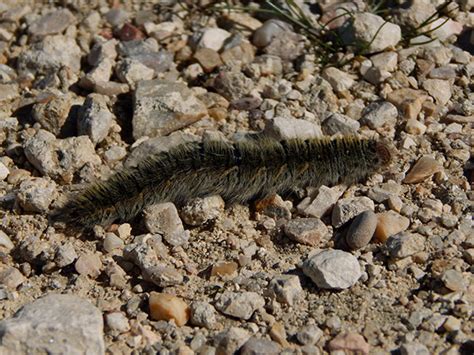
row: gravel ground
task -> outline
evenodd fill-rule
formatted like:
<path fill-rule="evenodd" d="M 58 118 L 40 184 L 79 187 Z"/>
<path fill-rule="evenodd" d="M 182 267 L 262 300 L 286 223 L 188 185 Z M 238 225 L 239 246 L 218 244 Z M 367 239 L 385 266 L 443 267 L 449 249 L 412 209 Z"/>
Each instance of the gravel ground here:
<path fill-rule="evenodd" d="M 144 2 L 97 1 L 95 6 L 75 1 L 5 1 L 0 6 L 0 353 L 177 354 L 383 354 L 473 353 L 474 251 L 472 212 L 474 166 L 471 155 L 474 102 L 473 86 L 474 2 L 466 0 L 444 6 L 440 0 L 414 0 L 400 6 L 376 8 L 376 2 L 295 1 L 306 18 L 325 23 L 344 45 L 321 49 L 329 41 L 319 31 L 305 32 L 299 25 L 262 12 L 241 11 L 237 8 L 262 4 L 236 1 L 226 11 L 211 1 L 157 1 L 155 5 Z M 143 158 L 186 142 L 210 139 L 246 140 L 246 133 L 260 132 L 278 139 L 349 135 L 384 139 L 396 146 L 396 156 L 390 167 L 357 185 L 312 187 L 291 196 L 277 196 L 249 205 L 227 205 L 218 195 L 192 200 L 183 208 L 167 203 L 150 206 L 135 220 L 79 233 L 48 221 L 48 214 L 91 181 L 105 179 L 119 169 L 136 165 Z M 438 16 L 428 25 L 422 23 L 438 10 Z M 284 7 L 284 1 L 272 2 Z"/>

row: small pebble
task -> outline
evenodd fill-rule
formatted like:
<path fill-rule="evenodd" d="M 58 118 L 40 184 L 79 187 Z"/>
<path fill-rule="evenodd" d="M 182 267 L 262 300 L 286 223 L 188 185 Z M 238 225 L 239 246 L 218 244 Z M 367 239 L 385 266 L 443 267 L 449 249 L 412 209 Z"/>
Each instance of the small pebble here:
<path fill-rule="evenodd" d="M 101 273 L 102 263 L 99 254 L 82 254 L 77 260 L 75 264 L 75 268 L 77 272 L 81 275 L 88 276 L 94 279 L 98 277 Z"/>
<path fill-rule="evenodd" d="M 294 275 L 280 275 L 274 277 L 270 282 L 268 286 L 268 293 L 280 303 L 284 303 L 289 305 L 293 305 L 296 300 L 303 294 L 303 290 L 298 276 Z"/>
<path fill-rule="evenodd" d="M 106 235 L 103 242 L 103 247 L 106 252 L 110 253 L 114 251 L 114 250 L 118 250 L 123 249 L 124 245 L 124 244 L 123 240 L 113 233 L 106 233 Z"/>
<path fill-rule="evenodd" d="M 410 222 L 408 218 L 401 215 L 391 210 L 389 211 L 376 214 L 377 220 L 375 234 L 375 238 L 380 242 L 384 243 L 389 237 L 398 233 L 403 232 L 409 227 Z"/>
<path fill-rule="evenodd" d="M 213 265 L 212 264 L 211 272 L 211 276 L 220 276 L 231 275 L 235 272 L 236 272 L 238 268 L 238 264 L 234 262 L 220 262 Z"/>
<path fill-rule="evenodd" d="M 412 255 L 425 249 L 425 238 L 418 234 L 414 234 L 406 232 L 402 232 L 387 238 L 386 245 L 390 255 L 395 258 L 405 258 Z"/>
<path fill-rule="evenodd" d="M 210 197 L 198 198 L 194 199 L 186 204 L 181 210 L 181 216 L 184 222 L 189 225 L 194 226 L 198 226 L 203 224 L 220 216 L 224 209 L 225 203 L 223 199 L 219 195 L 209 196 Z"/>
<path fill-rule="evenodd" d="M 189 306 L 181 298 L 165 293 L 151 292 L 149 299 L 149 305 L 151 318 L 154 320 L 163 320 L 167 321 L 174 320 L 175 324 L 180 327 L 186 324 L 190 318 L 191 311 Z"/>
<path fill-rule="evenodd" d="M 1 162 L 0 163 L 0 181 L 4 181 L 7 178 L 10 173 L 9 169 Z"/>
<path fill-rule="evenodd" d="M 298 341 L 303 345 L 312 345 L 316 344 L 323 335 L 323 332 L 317 325 L 313 324 L 309 324 L 311 325 L 307 325 L 298 331 L 296 335 Z"/>
<path fill-rule="evenodd" d="M 21 272 L 17 269 L 13 267 L 8 267 L 0 271 L 0 285 L 3 285 L 8 288 L 14 290 L 26 281 L 26 279 Z"/>
<path fill-rule="evenodd" d="M 123 313 L 119 312 L 112 312 L 114 313 L 109 313 L 105 315 L 105 321 L 108 327 L 113 331 L 115 331 L 119 333 L 124 333 L 130 330 L 130 326 L 127 318 Z"/>
<path fill-rule="evenodd" d="M 270 340 L 262 338 L 251 337 L 243 346 L 238 354 L 245 355 L 264 355 L 262 354 L 269 355 L 276 355 L 280 354 L 280 348 L 278 344 Z"/>
<path fill-rule="evenodd" d="M 204 327 L 211 329 L 216 323 L 216 312 L 214 307 L 210 304 L 206 302 L 200 301 L 194 301 L 191 305 L 191 312 L 190 321 L 192 325 Z"/>
<path fill-rule="evenodd" d="M 215 307 L 221 312 L 227 315 L 244 320 L 248 320 L 257 309 L 261 308 L 265 305 L 265 301 L 263 297 L 258 294 L 254 292 L 235 292 L 225 291 L 220 297 L 217 301 Z"/>
<path fill-rule="evenodd" d="M 447 288 L 453 291 L 465 291 L 467 288 L 467 284 L 465 279 L 464 278 L 462 273 L 458 271 L 453 269 L 450 269 L 445 271 L 441 277 L 441 280 Z"/>
<path fill-rule="evenodd" d="M 220 333 L 216 336 L 214 341 L 216 348 L 215 355 L 235 354 L 238 352 L 250 337 L 250 333 L 246 330 L 241 328 L 235 327 L 231 327 L 226 330 Z"/>
<path fill-rule="evenodd" d="M 358 215 L 353 221 L 346 235 L 346 243 L 351 250 L 356 250 L 365 247 L 369 243 L 373 236 L 377 226 L 377 217 L 373 211 L 369 210 Z"/>
<path fill-rule="evenodd" d="M 0 248 L 3 248 L 7 250 L 8 251 L 12 250 L 14 248 L 14 244 L 13 243 L 6 233 L 4 231 L 0 230 Z"/>
<path fill-rule="evenodd" d="M 327 249 L 306 259 L 303 264 L 303 270 L 304 274 L 311 278 L 314 283 L 319 287 L 325 289 L 345 289 L 354 285 L 362 275 L 358 261 L 352 254 L 339 250 Z"/>
<path fill-rule="evenodd" d="M 341 227 L 343 225 L 350 220 L 361 213 L 368 210 L 374 210 L 375 206 L 373 201 L 367 197 L 363 196 L 364 197 L 359 197 L 345 198 L 338 201 L 335 206 L 332 213 L 332 225 L 337 228 Z"/>
<path fill-rule="evenodd" d="M 317 245 L 328 236 L 328 229 L 324 223 L 318 218 L 299 218 L 297 219 L 293 219 L 286 223 L 283 227 L 285 234 L 291 239 L 299 243 L 313 246 Z"/>

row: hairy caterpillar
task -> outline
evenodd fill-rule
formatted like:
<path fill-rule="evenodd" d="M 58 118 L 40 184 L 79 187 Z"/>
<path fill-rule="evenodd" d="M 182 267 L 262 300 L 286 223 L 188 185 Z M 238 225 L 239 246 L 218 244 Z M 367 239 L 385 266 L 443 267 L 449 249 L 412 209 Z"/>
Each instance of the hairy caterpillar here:
<path fill-rule="evenodd" d="M 106 225 L 118 220 L 125 221 L 135 217 L 145 207 L 154 203 L 169 201 L 179 205 L 192 198 L 218 194 L 228 202 L 244 202 L 265 197 L 274 193 L 284 194 L 297 187 L 332 185 L 339 183 L 353 183 L 365 178 L 390 162 L 391 152 L 387 144 L 376 140 L 346 137 L 331 140 L 327 138 L 302 140 L 296 139 L 281 141 L 268 138 L 232 143 L 217 141 L 187 143 L 144 160 L 135 167 L 118 172 L 107 180 L 92 184 L 82 192 L 72 198 L 59 210 L 54 214 L 54 219 L 67 222 L 76 227 L 90 228 L 97 224 Z"/>

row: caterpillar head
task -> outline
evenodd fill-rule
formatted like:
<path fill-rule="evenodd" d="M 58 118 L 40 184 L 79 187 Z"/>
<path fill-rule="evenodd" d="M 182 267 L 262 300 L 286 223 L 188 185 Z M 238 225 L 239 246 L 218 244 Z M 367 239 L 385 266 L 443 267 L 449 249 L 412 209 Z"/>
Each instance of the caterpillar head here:
<path fill-rule="evenodd" d="M 396 153 L 395 148 L 392 144 L 387 141 L 383 140 L 375 142 L 375 153 L 377 158 L 377 162 L 380 167 L 385 167 L 389 165 L 392 161 Z"/>

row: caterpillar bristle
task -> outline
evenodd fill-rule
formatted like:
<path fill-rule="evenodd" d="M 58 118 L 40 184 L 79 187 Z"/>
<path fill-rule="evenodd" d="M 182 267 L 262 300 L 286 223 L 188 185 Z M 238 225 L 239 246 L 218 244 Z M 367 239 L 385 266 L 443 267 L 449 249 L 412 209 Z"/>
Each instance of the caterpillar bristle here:
<path fill-rule="evenodd" d="M 187 143 L 144 160 L 135 167 L 118 172 L 106 181 L 94 183 L 80 193 L 74 196 L 61 208 L 52 214 L 53 220 L 65 222 L 74 227 L 91 228 L 97 224 L 105 225 L 117 221 L 126 221 L 136 216 L 145 207 L 154 203 L 169 201 L 179 205 L 192 198 L 218 194 L 228 202 L 247 202 L 251 200 L 264 198 L 274 193 L 284 194 L 298 187 L 329 185 L 340 183 L 350 184 L 361 180 L 389 163 L 393 155 L 387 143 L 375 140 L 346 137 L 331 140 L 327 138 L 302 140 L 298 139 L 279 141 L 268 138 L 231 143 L 217 141 Z"/>

